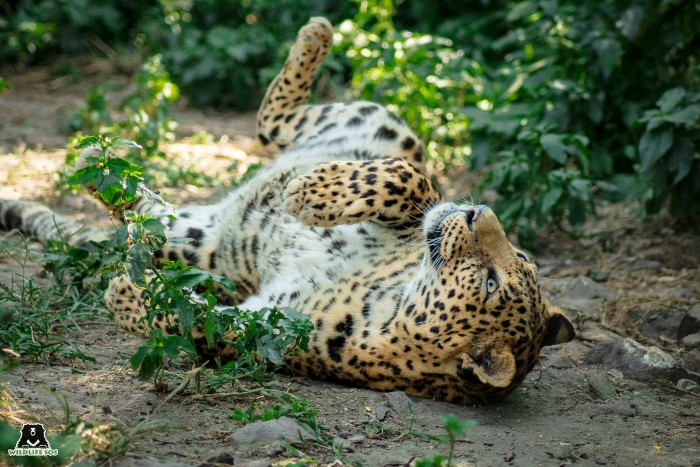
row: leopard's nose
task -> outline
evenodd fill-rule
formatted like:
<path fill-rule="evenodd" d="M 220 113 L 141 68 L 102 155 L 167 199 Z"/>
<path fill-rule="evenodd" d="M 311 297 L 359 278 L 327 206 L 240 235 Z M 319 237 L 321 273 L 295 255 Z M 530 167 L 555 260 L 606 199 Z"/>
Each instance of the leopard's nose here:
<path fill-rule="evenodd" d="M 470 232 L 473 231 L 473 225 L 480 217 L 483 211 L 488 208 L 482 205 L 478 205 L 468 208 L 465 212 L 466 219 L 467 221 L 467 225 Z"/>

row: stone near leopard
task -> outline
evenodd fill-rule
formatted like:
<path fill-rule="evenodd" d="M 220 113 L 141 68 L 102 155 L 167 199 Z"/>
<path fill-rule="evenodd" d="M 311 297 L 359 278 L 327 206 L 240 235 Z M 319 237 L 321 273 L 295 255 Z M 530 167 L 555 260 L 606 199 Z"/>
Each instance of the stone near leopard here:
<path fill-rule="evenodd" d="M 403 121 L 375 103 L 307 105 L 313 76 L 332 44 L 332 28 L 326 19 L 313 17 L 300 31 L 282 71 L 272 83 L 258 112 L 257 133 L 263 145 L 283 151 L 272 163 L 218 204 L 179 209 L 171 220 L 167 209 L 143 198 L 132 208 L 162 218 L 171 236 L 193 238 L 191 245 L 169 245 L 156 254 L 156 259 L 178 260 L 228 277 L 237 287 L 238 295 L 220 295 L 220 302 L 250 309 L 285 305 L 307 315 L 315 325 L 308 351 L 286 357 L 287 368 L 295 374 L 340 381 L 353 385 L 463 403 L 484 403 L 498 400 L 517 388 L 537 362 L 541 347 L 573 340 L 574 328 L 566 317 L 543 297 L 535 263 L 509 242 L 495 214 L 488 207 L 446 202 L 424 172 L 423 144 Z M 0 227 L 21 229 L 46 240 L 69 232 L 73 243 L 110 236 L 108 231 L 85 229 L 35 203 L 0 201 Z M 105 298 L 119 325 L 130 332 L 143 333 L 148 297 L 123 275 L 112 279 Z M 237 357 L 232 345 L 209 349 L 201 329 L 194 329 L 194 341 L 202 355 L 233 359 Z M 176 316 L 167 321 L 158 314 L 152 324 L 168 333 L 179 333 Z"/>
<path fill-rule="evenodd" d="M 655 347 L 645 346 L 629 338 L 601 342 L 591 349 L 584 359 L 583 364 L 588 366 L 593 365 L 599 365 L 607 369 L 615 369 L 621 371 L 625 378 L 640 381 L 667 380 L 675 382 L 679 379 L 687 377 L 687 373 L 676 359 L 662 350 Z"/>

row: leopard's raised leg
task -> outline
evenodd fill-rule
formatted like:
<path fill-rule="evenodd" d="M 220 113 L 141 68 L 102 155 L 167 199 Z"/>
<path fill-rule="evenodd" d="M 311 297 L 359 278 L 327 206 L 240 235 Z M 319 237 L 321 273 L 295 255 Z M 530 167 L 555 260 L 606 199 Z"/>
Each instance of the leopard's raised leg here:
<path fill-rule="evenodd" d="M 428 177 L 422 174 L 403 157 L 371 161 L 334 162 L 320 165 L 308 173 L 295 178 L 287 185 L 284 196 L 285 209 L 289 213 L 308 225 L 328 227 L 343 224 L 350 224 L 368 220 L 393 228 L 406 228 L 418 225 L 429 208 L 443 199 Z"/>
<path fill-rule="evenodd" d="M 321 17 L 314 17 L 299 30 L 296 40 L 281 71 L 269 86 L 257 115 L 257 135 L 262 144 L 268 148 L 281 150 L 293 143 L 303 131 L 307 122 L 316 121 L 320 116 L 325 106 L 306 106 L 310 96 L 313 77 L 331 48 L 333 40 L 333 29 L 329 21 Z"/>

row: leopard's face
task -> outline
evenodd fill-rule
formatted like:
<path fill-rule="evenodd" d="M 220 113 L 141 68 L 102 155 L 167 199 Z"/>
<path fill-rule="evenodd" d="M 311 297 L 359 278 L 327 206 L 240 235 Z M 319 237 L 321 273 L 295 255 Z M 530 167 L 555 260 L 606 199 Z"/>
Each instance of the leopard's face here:
<path fill-rule="evenodd" d="M 406 330 L 421 352 L 428 355 L 423 369 L 437 375 L 454 377 L 473 392 L 482 393 L 490 388 L 515 388 L 535 364 L 542 345 L 566 342 L 573 338 L 573 328 L 565 317 L 542 297 L 535 264 L 509 242 L 495 214 L 487 207 L 445 203 L 434 208 L 426 215 L 423 226 L 426 244 L 420 278 L 415 281 L 407 297 Z"/>

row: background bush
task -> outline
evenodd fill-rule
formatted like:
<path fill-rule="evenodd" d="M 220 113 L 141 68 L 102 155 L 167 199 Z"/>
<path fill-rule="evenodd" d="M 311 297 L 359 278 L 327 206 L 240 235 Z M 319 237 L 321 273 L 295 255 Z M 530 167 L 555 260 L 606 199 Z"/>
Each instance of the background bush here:
<path fill-rule="evenodd" d="M 382 102 L 400 115 L 428 142 L 428 152 L 439 168 L 464 161 L 473 169 L 489 169 L 474 200 L 488 199 L 492 192 L 497 212 L 508 229 L 517 228 L 522 241 L 531 240 L 536 227 L 552 220 L 564 229 L 579 231 L 598 198 L 644 202 L 648 213 L 656 213 L 666 205 L 675 217 L 700 213 L 700 159 L 699 155 L 700 77 L 697 53 L 700 48 L 700 12 L 692 0 L 575 1 L 571 0 L 455 0 L 447 2 L 368 0 L 353 3 L 324 0 L 201 0 L 150 0 L 134 3 L 105 0 L 96 5 L 79 0 L 29 0 L 18 2 L 0 1 L 0 8 L 5 14 L 0 22 L 0 59 L 4 61 L 40 62 L 58 53 L 98 52 L 106 45 L 118 51 L 134 50 L 147 54 L 159 53 L 170 76 L 192 103 L 246 109 L 256 107 L 268 81 L 275 75 L 297 30 L 311 15 L 326 15 L 336 24 L 339 38 L 325 74 L 340 82 L 348 82 L 352 96 Z"/>

